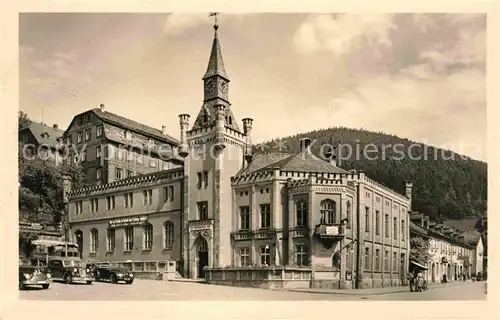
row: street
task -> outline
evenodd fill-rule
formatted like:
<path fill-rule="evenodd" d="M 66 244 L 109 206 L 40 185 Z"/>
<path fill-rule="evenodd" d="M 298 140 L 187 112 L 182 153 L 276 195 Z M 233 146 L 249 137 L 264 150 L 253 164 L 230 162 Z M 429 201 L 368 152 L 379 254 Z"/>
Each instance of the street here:
<path fill-rule="evenodd" d="M 54 282 L 48 290 L 31 289 L 20 291 L 20 300 L 78 300 L 95 301 L 118 300 L 141 301 L 190 300 L 274 300 L 285 301 L 289 300 L 296 301 L 327 300 L 350 301 L 368 300 L 373 301 L 425 301 L 446 300 L 450 301 L 457 300 L 486 300 L 485 286 L 486 282 L 469 282 L 452 286 L 434 288 L 425 292 L 407 292 L 378 295 L 363 296 L 359 295 L 331 294 L 283 291 L 210 285 L 206 284 L 189 282 L 170 282 L 137 279 L 132 285 L 103 283 L 97 282 L 90 285 L 76 284 L 70 285 Z"/>

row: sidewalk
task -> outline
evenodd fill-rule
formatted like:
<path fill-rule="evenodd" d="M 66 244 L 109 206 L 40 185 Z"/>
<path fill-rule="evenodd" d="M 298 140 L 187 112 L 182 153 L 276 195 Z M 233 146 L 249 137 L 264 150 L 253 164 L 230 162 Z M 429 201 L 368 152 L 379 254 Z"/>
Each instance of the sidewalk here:
<path fill-rule="evenodd" d="M 379 295 L 395 293 L 410 292 L 409 286 L 400 286 L 398 287 L 372 288 L 362 289 L 316 289 L 312 288 L 306 289 L 289 289 L 286 291 L 302 292 L 322 294 L 334 294 L 349 295 L 360 296 Z M 464 281 L 457 281 L 444 284 L 439 283 L 429 284 L 428 286 L 428 290 L 464 284 L 471 283 L 470 281 L 462 282 Z"/>

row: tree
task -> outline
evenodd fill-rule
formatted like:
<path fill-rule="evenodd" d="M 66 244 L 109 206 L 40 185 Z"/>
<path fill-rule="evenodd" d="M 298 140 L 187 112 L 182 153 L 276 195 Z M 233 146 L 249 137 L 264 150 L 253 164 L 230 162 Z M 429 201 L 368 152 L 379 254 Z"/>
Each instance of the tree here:
<path fill-rule="evenodd" d="M 20 150 L 19 161 L 19 210 L 24 213 L 29 215 L 34 220 L 41 220 L 39 216 L 46 217 L 40 221 L 36 222 L 59 223 L 61 219 L 61 213 L 64 207 L 63 198 L 62 174 L 67 173 L 71 175 L 73 187 L 77 189 L 87 185 L 81 165 L 71 165 L 67 163 L 57 165 L 54 160 L 43 160 L 39 157 L 27 158 L 23 157 Z M 50 218 L 47 222 L 46 216 Z"/>
<path fill-rule="evenodd" d="M 431 258 L 432 257 L 430 253 L 429 252 L 429 241 L 421 237 L 416 236 L 410 238 L 410 259 L 415 260 L 415 261 L 425 265 Z"/>
<path fill-rule="evenodd" d="M 19 235 L 19 251 L 21 256 L 29 257 L 36 247 L 32 242 L 38 238 L 38 236 L 36 233 L 32 233 L 20 232 Z"/>
<path fill-rule="evenodd" d="M 27 114 L 22 111 L 19 111 L 18 114 L 18 129 L 20 130 L 31 123 L 32 122 L 30 118 L 29 118 Z"/>

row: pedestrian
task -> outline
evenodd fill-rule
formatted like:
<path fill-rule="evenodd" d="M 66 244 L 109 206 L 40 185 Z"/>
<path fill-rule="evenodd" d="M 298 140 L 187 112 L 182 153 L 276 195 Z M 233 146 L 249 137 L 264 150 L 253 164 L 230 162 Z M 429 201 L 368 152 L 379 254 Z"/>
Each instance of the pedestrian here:
<path fill-rule="evenodd" d="M 419 271 L 416 277 L 416 291 L 420 292 L 421 291 L 423 290 L 424 286 L 424 276 L 422 272 L 420 271 Z"/>
<path fill-rule="evenodd" d="M 411 272 L 409 272 L 407 276 L 409 284 L 410 290 L 410 292 L 413 292 L 414 276 L 415 275 Z"/>

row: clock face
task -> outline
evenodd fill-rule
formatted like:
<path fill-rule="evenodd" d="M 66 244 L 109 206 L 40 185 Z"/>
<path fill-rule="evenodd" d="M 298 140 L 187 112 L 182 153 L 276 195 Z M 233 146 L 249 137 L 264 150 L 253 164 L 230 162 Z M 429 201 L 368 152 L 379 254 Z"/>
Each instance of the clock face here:
<path fill-rule="evenodd" d="M 228 90 L 228 86 L 227 82 L 221 82 L 220 85 L 220 89 L 222 93 L 226 94 Z"/>
<path fill-rule="evenodd" d="M 206 93 L 213 93 L 215 91 L 216 87 L 216 83 L 215 79 L 207 79 L 205 83 L 205 89 Z"/>

